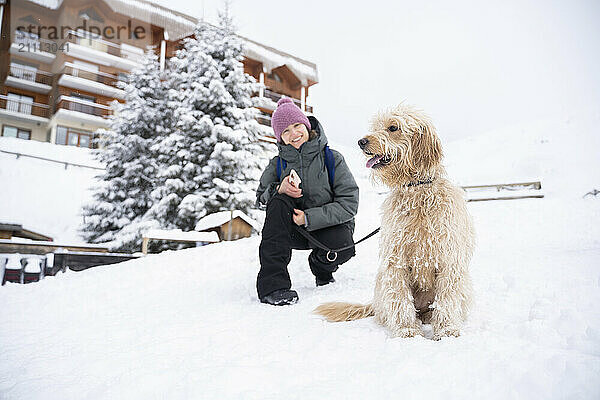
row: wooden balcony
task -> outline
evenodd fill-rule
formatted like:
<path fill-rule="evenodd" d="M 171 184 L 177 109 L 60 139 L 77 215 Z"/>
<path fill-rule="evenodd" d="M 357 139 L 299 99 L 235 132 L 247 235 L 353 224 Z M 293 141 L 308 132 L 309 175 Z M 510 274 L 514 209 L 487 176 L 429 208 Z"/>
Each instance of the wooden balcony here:
<path fill-rule="evenodd" d="M 261 114 L 256 117 L 257 122 L 262 125 L 269 127 L 271 127 L 271 117 L 267 115 L 263 114 Z"/>
<path fill-rule="evenodd" d="M 36 35 L 23 30 L 15 30 L 13 34 L 13 41 L 10 48 L 10 53 L 16 55 L 45 63 L 49 63 L 53 62 L 55 58 L 60 46 L 57 42 L 42 38 L 40 38 Z"/>
<path fill-rule="evenodd" d="M 29 92 L 34 92 L 44 94 L 51 92 L 53 81 L 53 74 L 39 70 L 37 68 L 15 63 L 11 63 L 4 83 L 8 87 L 12 87 L 22 89 Z"/>
<path fill-rule="evenodd" d="M 129 46 L 125 44 L 120 45 L 103 39 L 100 37 L 96 37 L 88 32 L 74 31 L 70 30 L 66 38 L 66 42 L 75 44 L 107 54 L 128 60 L 136 63 L 140 62 L 144 55 L 143 49 L 137 48 L 134 46 Z"/>
<path fill-rule="evenodd" d="M 275 102 L 276 103 L 280 100 L 282 96 L 285 96 L 291 98 L 296 105 L 300 108 L 302 108 L 301 105 L 301 100 L 293 98 L 284 94 L 276 92 L 268 88 L 264 90 L 264 97 L 268 98 Z M 305 111 L 311 114 L 313 111 L 313 107 L 308 105 L 306 105 L 306 109 L 302 111 Z"/>
<path fill-rule="evenodd" d="M 22 64 L 11 63 L 8 75 L 9 76 L 27 81 L 50 86 L 52 85 L 53 74 L 45 71 L 37 70 L 33 68 L 21 65 Z"/>
<path fill-rule="evenodd" d="M 70 63 L 65 63 L 65 67 L 61 70 L 60 74 L 63 75 L 63 74 L 81 78 L 89 80 L 114 87 L 117 87 L 117 83 L 119 82 L 119 78 L 115 75 L 110 74 L 99 71 L 91 71 L 77 67 L 77 65 Z"/>
<path fill-rule="evenodd" d="M 45 118 L 49 118 L 49 106 L 45 104 L 37 103 L 30 101 L 24 101 L 26 100 L 12 98 L 4 95 L 0 95 L 0 109 L 26 117 L 31 116 Z"/>
<path fill-rule="evenodd" d="M 62 109 L 82 113 L 93 116 L 100 117 L 107 117 L 112 115 L 112 111 L 110 107 L 102 104 L 97 103 L 93 103 L 90 101 L 81 100 L 74 97 L 65 96 L 61 96 L 56 104 L 56 110 L 58 111 Z"/>

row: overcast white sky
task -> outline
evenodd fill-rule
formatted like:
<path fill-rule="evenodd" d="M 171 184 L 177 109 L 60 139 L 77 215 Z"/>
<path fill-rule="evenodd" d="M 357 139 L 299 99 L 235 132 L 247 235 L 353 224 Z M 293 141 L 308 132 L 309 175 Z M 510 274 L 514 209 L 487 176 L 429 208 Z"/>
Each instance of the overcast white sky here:
<path fill-rule="evenodd" d="M 316 63 L 319 71 L 319 83 L 311 88 L 308 99 L 330 138 L 351 145 L 365 133 L 370 116 L 379 109 L 405 101 L 421 107 L 433 117 L 443 141 L 479 134 L 488 130 L 600 104 L 600 0 L 553 1 L 431 1 L 323 1 L 305 0 L 301 2 L 262 0 L 245 1 L 233 0 L 232 10 L 240 34 Z M 214 23 L 221 0 L 155 0 L 164 5 L 197 17 L 203 16 Z"/>

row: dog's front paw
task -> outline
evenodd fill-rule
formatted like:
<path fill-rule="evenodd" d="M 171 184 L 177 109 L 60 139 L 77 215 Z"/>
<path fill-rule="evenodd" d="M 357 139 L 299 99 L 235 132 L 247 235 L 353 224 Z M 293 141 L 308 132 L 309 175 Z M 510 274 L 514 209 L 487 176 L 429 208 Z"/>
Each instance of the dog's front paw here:
<path fill-rule="evenodd" d="M 444 337 L 459 337 L 460 335 L 460 329 L 456 327 L 445 327 L 435 330 L 435 332 L 433 338 L 435 340 L 439 340 Z"/>
<path fill-rule="evenodd" d="M 392 330 L 391 335 L 392 333 L 392 337 L 408 338 L 420 335 L 422 336 L 423 335 L 421 329 L 417 327 L 400 327 Z"/>

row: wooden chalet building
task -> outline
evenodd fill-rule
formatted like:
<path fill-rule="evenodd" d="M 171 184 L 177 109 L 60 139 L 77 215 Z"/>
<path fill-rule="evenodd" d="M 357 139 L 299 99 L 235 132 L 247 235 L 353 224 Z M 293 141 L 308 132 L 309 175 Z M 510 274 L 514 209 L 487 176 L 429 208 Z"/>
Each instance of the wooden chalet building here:
<path fill-rule="evenodd" d="M 117 82 L 126 78 L 128 72 L 137 66 L 147 46 L 152 46 L 159 55 L 162 65 L 172 56 L 184 37 L 190 36 L 199 21 L 195 18 L 145 0 L 0 0 L 0 135 L 81 147 L 91 147 L 95 130 L 108 127 L 107 117 L 113 112 L 112 102 L 124 102 L 124 92 L 117 88 Z M 312 63 L 281 51 L 242 37 L 245 47 L 244 70 L 263 84 L 254 101 L 261 114 L 258 120 L 264 127 L 265 140 L 274 141 L 270 128 L 270 117 L 281 95 L 291 97 L 307 113 L 312 113 L 312 108 L 307 102 L 309 88 L 318 82 L 317 67 Z"/>

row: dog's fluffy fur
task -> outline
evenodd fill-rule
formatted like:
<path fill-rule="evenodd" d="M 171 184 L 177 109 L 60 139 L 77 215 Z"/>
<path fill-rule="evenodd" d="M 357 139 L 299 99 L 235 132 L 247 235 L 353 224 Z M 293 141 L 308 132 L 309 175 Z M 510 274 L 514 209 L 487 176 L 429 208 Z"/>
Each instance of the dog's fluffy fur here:
<path fill-rule="evenodd" d="M 421 322 L 432 324 L 435 339 L 447 336 L 458 336 L 471 304 L 471 282 L 468 269 L 474 247 L 474 231 L 462 190 L 449 182 L 441 162 L 443 154 L 440 141 L 430 119 L 420 111 L 410 106 L 402 104 L 374 117 L 371 124 L 371 133 L 364 138 L 369 142 L 363 145 L 363 151 L 368 158 L 381 156 L 381 161 L 372 166 L 372 178 L 390 187 L 391 191 L 383 204 L 380 243 L 380 266 L 377 276 L 372 304 L 326 303 L 314 310 L 331 321 L 347 321 L 373 316 L 396 337 L 410 337 L 421 334 Z"/>

